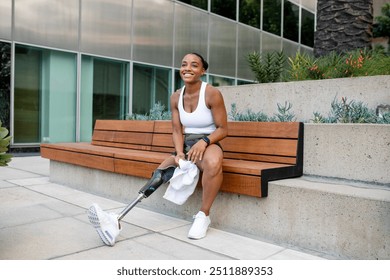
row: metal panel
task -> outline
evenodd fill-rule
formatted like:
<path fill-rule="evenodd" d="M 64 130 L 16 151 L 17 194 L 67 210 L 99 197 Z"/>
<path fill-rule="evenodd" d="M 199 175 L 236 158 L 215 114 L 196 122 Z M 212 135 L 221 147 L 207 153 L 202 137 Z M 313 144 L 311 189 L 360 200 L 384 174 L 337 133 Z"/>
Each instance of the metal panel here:
<path fill-rule="evenodd" d="M 217 74 L 232 76 L 235 76 L 236 64 L 236 23 L 229 20 L 226 20 L 220 17 L 210 15 L 210 53 L 209 57 L 210 65 L 210 73 Z"/>
<path fill-rule="evenodd" d="M 283 52 L 288 56 L 295 56 L 299 49 L 299 44 L 288 40 L 283 40 Z"/>
<path fill-rule="evenodd" d="M 4 0 L 0 1 L 0 9 L 1 13 L 0 20 L 0 38 L 10 40 L 11 38 L 12 15 L 12 0 Z"/>
<path fill-rule="evenodd" d="M 247 59 L 249 53 L 260 52 L 261 41 L 260 38 L 260 31 L 256 29 L 245 26 L 238 25 L 238 45 L 237 68 L 237 76 L 238 78 L 254 80 L 254 76 L 249 66 Z"/>
<path fill-rule="evenodd" d="M 265 32 L 262 32 L 262 53 L 265 53 L 275 51 L 281 51 L 282 47 L 282 41 L 281 37 Z"/>
<path fill-rule="evenodd" d="M 300 1 L 302 6 L 303 7 L 313 12 L 314 13 L 316 13 L 317 1 L 318 0 L 302 0 Z"/>
<path fill-rule="evenodd" d="M 81 29 L 81 50 L 85 52 L 118 58 L 130 59 L 131 53 L 131 1 L 115 0 L 82 0 L 81 19 L 82 24 Z"/>
<path fill-rule="evenodd" d="M 137 61 L 170 66 L 172 65 L 173 33 L 174 4 L 170 1 L 162 0 L 134 0 L 133 15 L 133 60 Z"/>
<path fill-rule="evenodd" d="M 176 4 L 175 11 L 175 58 L 174 67 L 180 67 L 181 61 L 184 55 L 191 52 L 196 52 L 207 58 L 208 28 L 208 17 L 207 13 L 202 11 L 185 6 L 184 5 Z"/>
<path fill-rule="evenodd" d="M 16 0 L 15 3 L 15 40 L 17 41 L 66 49 L 77 50 L 78 45 L 79 9 L 79 0 Z"/>

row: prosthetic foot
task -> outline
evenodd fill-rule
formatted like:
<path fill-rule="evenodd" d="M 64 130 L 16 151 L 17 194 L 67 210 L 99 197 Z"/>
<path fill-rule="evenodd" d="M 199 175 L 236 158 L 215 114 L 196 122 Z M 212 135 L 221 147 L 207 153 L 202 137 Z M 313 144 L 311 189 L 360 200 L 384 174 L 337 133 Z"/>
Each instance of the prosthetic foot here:
<path fill-rule="evenodd" d="M 107 213 L 102 210 L 97 204 L 93 204 L 88 210 L 88 218 L 91 223 L 95 228 L 103 242 L 107 245 L 112 246 L 115 244 L 115 240 L 121 230 L 120 221 L 132 208 L 144 198 L 147 198 L 163 184 L 169 181 L 172 177 L 174 173 L 176 166 L 169 166 L 162 169 L 157 169 L 154 171 L 152 176 L 146 184 L 139 190 L 139 194 L 137 198 L 124 209 L 118 216 L 113 213 Z"/>

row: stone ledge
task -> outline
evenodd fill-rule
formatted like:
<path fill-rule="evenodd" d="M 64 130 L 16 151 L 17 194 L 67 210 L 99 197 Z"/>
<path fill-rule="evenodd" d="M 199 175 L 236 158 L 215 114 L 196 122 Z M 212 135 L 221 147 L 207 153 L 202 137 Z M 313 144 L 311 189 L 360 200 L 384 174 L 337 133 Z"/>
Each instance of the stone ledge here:
<path fill-rule="evenodd" d="M 373 185 L 366 184 L 362 186 L 326 180 L 322 178 L 305 177 L 270 182 L 268 198 L 257 198 L 221 192 L 214 203 L 211 216 L 213 227 L 258 239 L 287 246 L 296 247 L 341 259 L 390 259 L 390 190 Z M 59 183 L 85 191 L 123 202 L 128 203 L 135 199 L 139 190 L 146 181 L 145 179 L 117 174 L 51 161 L 50 166 L 50 180 L 55 183 Z M 150 197 L 142 201 L 138 206 L 151 210 L 184 219 L 191 220 L 193 214 L 197 213 L 201 197 L 201 189 L 197 189 L 187 202 L 181 206 L 176 205 L 162 198 L 166 188 L 162 186 Z"/>

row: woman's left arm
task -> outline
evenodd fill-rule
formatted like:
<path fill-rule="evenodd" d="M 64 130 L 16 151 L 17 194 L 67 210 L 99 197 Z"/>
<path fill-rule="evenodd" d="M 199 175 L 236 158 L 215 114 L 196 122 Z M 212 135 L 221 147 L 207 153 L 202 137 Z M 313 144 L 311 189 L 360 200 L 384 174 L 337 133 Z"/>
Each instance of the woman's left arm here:
<path fill-rule="evenodd" d="M 223 97 L 220 91 L 212 86 L 208 86 L 206 90 L 206 104 L 210 109 L 212 113 L 216 129 L 213 133 L 209 135 L 210 143 L 215 143 L 223 139 L 227 136 L 228 129 L 227 128 L 227 113 Z"/>

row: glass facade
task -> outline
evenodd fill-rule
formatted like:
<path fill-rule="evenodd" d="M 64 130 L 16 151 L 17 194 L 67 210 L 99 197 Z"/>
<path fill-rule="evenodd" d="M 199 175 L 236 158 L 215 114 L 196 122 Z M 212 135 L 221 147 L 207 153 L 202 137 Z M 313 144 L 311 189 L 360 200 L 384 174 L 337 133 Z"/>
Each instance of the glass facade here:
<path fill-rule="evenodd" d="M 183 85 L 178 72 L 182 57 L 189 52 L 200 52 L 209 62 L 210 66 L 203 80 L 217 86 L 245 84 L 253 82 L 254 78 L 247 61 L 247 55 L 253 51 L 266 52 L 282 50 L 288 54 L 293 54 L 297 51 L 312 52 L 316 0 L 295 1 L 279 0 L 193 0 L 187 1 L 165 0 L 41 0 L 37 1 L 19 0 L 7 0 L 0 3 L 2 14 L 0 18 L 1 82 L 1 99 L 0 116 L 2 121 L 8 124 L 13 135 L 12 146 L 37 146 L 42 142 L 61 142 L 90 141 L 95 119 L 124 119 L 130 113 L 145 114 L 158 102 L 169 109 L 169 98 L 172 92 Z"/>
<path fill-rule="evenodd" d="M 133 97 L 132 101 L 133 113 L 140 114 L 147 114 L 153 106 L 154 104 L 159 103 L 169 110 L 169 97 L 172 92 L 171 83 L 171 71 L 168 69 L 153 67 L 142 65 L 134 65 L 133 70 Z"/>
<path fill-rule="evenodd" d="M 55 142 L 64 141 L 71 142 L 75 141 L 76 125 L 76 55 L 71 53 L 64 52 L 17 45 L 15 51 L 14 98 L 13 134 L 14 142 L 27 144 L 41 142 Z"/>

